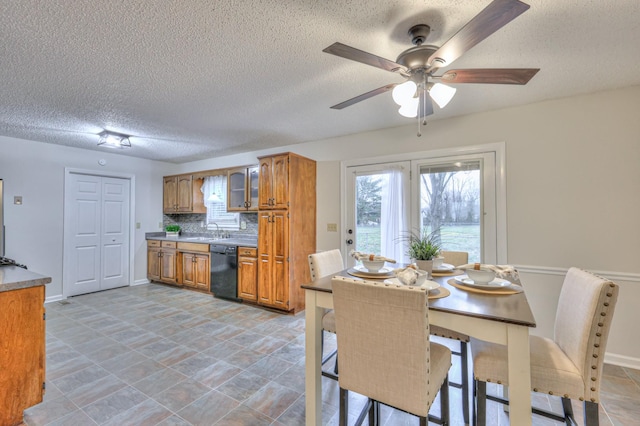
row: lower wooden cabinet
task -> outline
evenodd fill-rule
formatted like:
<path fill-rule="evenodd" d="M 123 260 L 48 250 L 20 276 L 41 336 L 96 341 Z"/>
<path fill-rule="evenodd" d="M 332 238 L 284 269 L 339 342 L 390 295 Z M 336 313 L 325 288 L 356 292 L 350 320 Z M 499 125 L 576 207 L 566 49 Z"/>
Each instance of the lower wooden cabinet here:
<path fill-rule="evenodd" d="M 210 287 L 210 254 L 187 252 L 179 252 L 179 259 L 178 261 L 181 266 L 179 280 L 182 285 L 200 290 L 209 291 Z"/>
<path fill-rule="evenodd" d="M 210 288 L 210 257 L 208 244 L 158 240 L 147 240 L 148 250 L 147 256 L 148 262 L 148 270 L 147 274 L 148 280 L 187 287 L 208 292 Z"/>
<path fill-rule="evenodd" d="M 157 281 L 170 284 L 177 284 L 176 257 L 177 253 L 176 249 L 177 243 L 172 241 L 147 240 L 148 250 L 147 256 L 148 264 L 148 279 L 152 281 Z"/>
<path fill-rule="evenodd" d="M 45 325 L 44 314 L 45 286 L 32 287 L 0 292 L 0 425 L 13 425 L 22 424 L 23 410 L 43 401 L 45 374 Z"/>
<path fill-rule="evenodd" d="M 257 302 L 257 286 L 258 270 L 257 249 L 249 247 L 238 247 L 238 297 L 244 300 L 253 302 Z"/>

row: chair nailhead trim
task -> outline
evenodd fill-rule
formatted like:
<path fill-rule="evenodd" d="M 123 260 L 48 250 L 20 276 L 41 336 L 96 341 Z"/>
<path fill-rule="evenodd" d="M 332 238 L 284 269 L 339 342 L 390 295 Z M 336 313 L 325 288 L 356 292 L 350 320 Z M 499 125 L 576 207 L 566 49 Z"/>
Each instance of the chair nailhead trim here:
<path fill-rule="evenodd" d="M 553 395 L 553 392 L 551 391 L 547 392 L 550 394 L 548 395 Z"/>
<path fill-rule="evenodd" d="M 564 394 L 564 398 L 569 398 L 569 395 L 568 394 Z"/>
<path fill-rule="evenodd" d="M 601 333 L 599 332 L 597 332 L 596 335 L 597 337 L 601 337 Z"/>
<path fill-rule="evenodd" d="M 533 388 L 533 389 L 534 392 L 538 392 L 538 389 L 537 388 Z"/>
<path fill-rule="evenodd" d="M 606 295 L 609 297 L 613 296 L 612 295 L 612 293 L 607 293 Z"/>
<path fill-rule="evenodd" d="M 596 368 L 597 370 L 597 366 L 595 365 L 594 364 L 591 368 L 595 370 Z"/>
<path fill-rule="evenodd" d="M 591 380 L 595 382 L 597 380 L 596 377 L 592 377 Z"/>
<path fill-rule="evenodd" d="M 598 348 L 600 346 L 597 342 L 596 344 L 595 342 L 594 347 Z"/>
<path fill-rule="evenodd" d="M 593 354 L 593 358 L 598 358 L 598 354 Z"/>
<path fill-rule="evenodd" d="M 600 316 L 601 315 L 602 316 L 606 316 L 606 313 L 605 312 L 601 312 Z"/>
<path fill-rule="evenodd" d="M 603 323 L 598 323 L 598 326 L 601 327 L 603 326 Z"/>
<path fill-rule="evenodd" d="M 591 398 L 591 402 L 596 402 L 596 399 L 595 398 Z"/>
<path fill-rule="evenodd" d="M 502 384 L 502 383 L 499 379 L 497 382 L 498 384 Z"/>
<path fill-rule="evenodd" d="M 606 302 L 605 301 L 604 306 L 609 306 L 609 304 L 610 303 Z"/>
<path fill-rule="evenodd" d="M 579 398 L 580 401 L 584 401 L 584 398 L 583 397 L 579 397 Z"/>

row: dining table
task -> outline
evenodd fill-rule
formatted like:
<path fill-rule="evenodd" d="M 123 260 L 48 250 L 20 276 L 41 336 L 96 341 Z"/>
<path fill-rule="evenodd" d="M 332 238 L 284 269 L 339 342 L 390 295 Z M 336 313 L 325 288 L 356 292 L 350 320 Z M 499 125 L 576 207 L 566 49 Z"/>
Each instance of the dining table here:
<path fill-rule="evenodd" d="M 510 401 L 509 410 L 510 425 L 531 426 L 531 393 L 529 331 L 536 324 L 524 291 L 511 294 L 501 294 L 489 292 L 469 291 L 453 280 L 464 273 L 459 270 L 455 270 L 442 276 L 434 276 L 429 279 L 439 284 L 440 288 L 431 292 L 444 290 L 442 294 L 450 293 L 445 297 L 429 298 L 429 323 L 460 332 L 479 339 L 505 345 L 508 353 L 508 371 L 509 383 L 508 392 Z M 353 276 L 354 268 L 348 268 L 336 274 L 323 277 L 301 286 L 305 291 L 305 362 L 305 383 L 306 425 L 324 425 L 322 417 L 322 382 L 321 378 L 322 360 L 322 317 L 327 309 L 333 309 L 331 281 L 334 276 L 340 276 L 377 281 L 388 279 L 386 276 L 374 277 Z M 516 285 L 521 283 L 512 280 Z"/>

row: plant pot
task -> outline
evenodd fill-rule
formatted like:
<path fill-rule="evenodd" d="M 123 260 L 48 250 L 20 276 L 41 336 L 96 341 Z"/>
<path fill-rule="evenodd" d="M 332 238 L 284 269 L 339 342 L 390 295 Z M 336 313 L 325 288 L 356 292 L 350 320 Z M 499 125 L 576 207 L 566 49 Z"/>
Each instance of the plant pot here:
<path fill-rule="evenodd" d="M 418 268 L 425 271 L 431 276 L 432 271 L 433 267 L 433 260 L 417 260 L 413 259 L 413 262 L 417 264 Z"/>
<path fill-rule="evenodd" d="M 174 232 L 172 232 L 166 231 L 166 237 L 172 237 L 176 238 L 179 237 L 180 231 Z"/>

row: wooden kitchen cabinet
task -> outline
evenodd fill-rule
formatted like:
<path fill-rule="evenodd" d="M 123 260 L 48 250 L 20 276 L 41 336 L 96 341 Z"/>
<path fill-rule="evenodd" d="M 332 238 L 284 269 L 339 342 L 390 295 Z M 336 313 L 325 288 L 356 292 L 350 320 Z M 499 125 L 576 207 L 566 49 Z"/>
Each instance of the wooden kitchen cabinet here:
<path fill-rule="evenodd" d="M 177 284 L 177 275 L 176 268 L 177 264 L 176 251 L 176 242 L 172 241 L 148 240 L 147 243 L 148 248 L 147 253 L 147 263 L 148 269 L 147 276 L 150 281 L 157 281 L 170 284 Z"/>
<path fill-rule="evenodd" d="M 178 283 L 184 286 L 204 291 L 210 291 L 210 257 L 208 244 L 179 242 L 177 246 L 178 252 L 178 262 L 179 266 Z"/>
<path fill-rule="evenodd" d="M 22 424 L 24 410 L 43 401 L 45 378 L 45 320 L 44 315 L 45 285 L 30 287 L 0 292 L 0 366 L 0 425 L 15 425 Z"/>
<path fill-rule="evenodd" d="M 289 165 L 292 154 L 280 154 L 272 156 L 259 158 L 260 162 L 259 179 L 259 210 L 270 210 L 287 209 L 290 203 L 289 182 Z M 315 161 L 314 164 L 314 191 L 313 195 L 315 198 Z"/>
<path fill-rule="evenodd" d="M 316 164 L 313 160 L 291 153 L 285 153 L 272 156 L 259 158 L 260 162 L 260 210 L 258 214 L 258 304 L 289 311 L 297 312 L 304 309 L 304 291 L 300 285 L 310 282 L 310 276 L 307 256 L 316 251 Z M 278 210 L 275 206 L 284 206 Z"/>
<path fill-rule="evenodd" d="M 227 183 L 227 211 L 231 212 L 258 211 L 258 190 L 259 186 L 258 181 L 259 171 L 258 166 L 252 166 L 250 167 L 243 167 L 230 170 L 227 173 L 228 182 Z"/>
<path fill-rule="evenodd" d="M 238 297 L 246 301 L 257 302 L 258 268 L 257 249 L 249 247 L 238 247 Z"/>
<path fill-rule="evenodd" d="M 201 189 L 204 178 L 194 178 L 192 174 L 187 175 L 165 176 L 163 179 L 163 212 L 167 214 L 184 213 L 206 213 L 206 209 L 204 205 L 203 196 Z"/>

